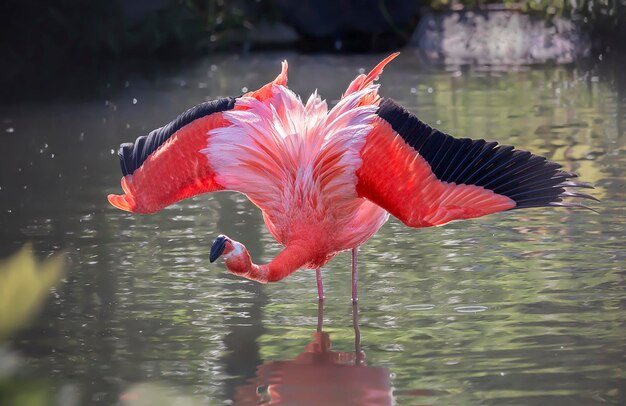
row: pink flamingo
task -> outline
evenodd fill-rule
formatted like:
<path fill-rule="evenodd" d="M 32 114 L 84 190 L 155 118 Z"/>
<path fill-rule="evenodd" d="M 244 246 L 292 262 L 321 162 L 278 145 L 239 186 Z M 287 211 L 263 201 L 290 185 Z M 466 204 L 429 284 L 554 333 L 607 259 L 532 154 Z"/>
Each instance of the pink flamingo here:
<path fill-rule="evenodd" d="M 316 270 L 319 300 L 324 298 L 320 268 L 340 251 L 352 250 L 352 300 L 357 301 L 357 249 L 375 234 L 391 214 L 410 227 L 417 228 L 443 225 L 453 220 L 468 219 L 506 210 L 548 206 L 587 207 L 564 198 L 595 198 L 567 189 L 592 187 L 588 184 L 571 181 L 575 174 L 559 170 L 560 165 L 528 152 L 482 140 L 458 139 L 430 127 L 392 100 L 379 97 L 376 81 L 386 64 L 396 57 L 397 52 L 383 60 L 367 75 L 360 74 L 351 82 L 340 101 L 332 109 L 314 92 L 304 104 L 287 86 L 287 61 L 282 62 L 282 71 L 275 80 L 257 90 L 235 98 L 225 98 L 200 104 L 185 112 L 168 124 L 131 143 L 121 145 L 119 153 L 123 175 L 121 183 L 125 195 L 108 195 L 109 203 L 120 209 L 137 213 L 152 213 L 180 200 L 202 193 L 229 190 L 241 192 L 261 209 L 267 229 L 284 248 L 269 264 L 254 264 L 244 245 L 223 235 L 217 236 L 210 250 L 210 262 L 222 256 L 230 273 L 263 283 L 279 281 L 302 267 Z"/>

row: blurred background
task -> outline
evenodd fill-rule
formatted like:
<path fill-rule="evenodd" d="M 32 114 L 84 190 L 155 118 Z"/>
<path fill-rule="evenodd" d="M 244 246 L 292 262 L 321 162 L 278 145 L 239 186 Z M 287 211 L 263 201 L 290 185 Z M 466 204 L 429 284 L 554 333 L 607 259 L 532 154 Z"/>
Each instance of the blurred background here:
<path fill-rule="evenodd" d="M 567 405 L 626 404 L 626 212 L 626 0 L 429 1 L 371 0 L 203 0 L 2 0 L 0 10 L 0 405 L 91 405 L 256 404 L 293 396 L 282 404 Z M 280 283 L 263 286 L 233 276 L 207 261 L 210 243 L 221 232 L 245 243 L 256 263 L 271 261 L 280 248 L 266 231 L 259 210 L 241 195 L 227 192 L 195 197 L 147 217 L 121 212 L 108 205 L 105 195 L 121 191 L 117 147 L 166 123 L 194 104 L 255 89 L 276 77 L 283 59 L 289 60 L 289 87 L 304 98 L 316 89 L 332 106 L 352 79 L 398 49 L 401 53 L 380 76 L 381 96 L 393 98 L 428 123 L 455 136 L 495 140 L 543 155 L 595 185 L 598 215 L 590 211 L 545 209 L 508 212 L 438 228 L 410 230 L 392 218 L 360 252 L 360 351 L 350 306 L 350 255 L 340 254 L 325 267 L 326 309 L 317 309 L 314 274 L 300 271 Z"/>
<path fill-rule="evenodd" d="M 223 52 L 241 52 L 294 49 L 305 52 L 360 53 L 389 52 L 407 46 L 420 47 L 427 59 L 446 63 L 521 64 L 555 62 L 570 62 L 578 57 L 609 52 L 626 46 L 626 4 L 624 0 L 414 0 L 304 0 L 296 2 L 284 0 L 124 0 L 102 1 L 67 0 L 6 0 L 0 5 L 2 66 L 2 90 L 14 96 L 24 95 L 27 90 L 45 91 L 56 83 L 69 84 L 61 78 L 71 77 L 73 84 L 77 72 L 100 72 L 109 64 L 142 60 L 175 61 Z"/>

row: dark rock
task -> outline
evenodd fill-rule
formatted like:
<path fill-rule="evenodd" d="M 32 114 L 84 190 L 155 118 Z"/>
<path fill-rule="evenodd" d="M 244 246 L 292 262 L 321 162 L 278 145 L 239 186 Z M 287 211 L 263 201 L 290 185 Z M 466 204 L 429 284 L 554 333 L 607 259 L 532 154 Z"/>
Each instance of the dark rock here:
<path fill-rule="evenodd" d="M 363 51 L 381 51 L 395 49 L 407 43 L 416 25 L 420 4 L 415 1 L 393 0 L 303 0 L 299 1 L 277 0 L 277 5 L 283 21 L 294 28 L 300 36 L 301 40 L 300 46 L 308 50 Z"/>
<path fill-rule="evenodd" d="M 547 62 L 570 63 L 580 57 L 586 56 L 590 53 L 591 42 L 588 35 L 582 31 L 579 25 L 565 18 L 555 17 L 551 22 L 514 10 L 459 10 L 461 11 L 424 12 L 411 43 L 419 47 L 421 55 L 432 62 L 450 65 L 476 64 L 481 65 L 513 65 L 542 64 Z"/>
<path fill-rule="evenodd" d="M 153 12 L 164 9 L 169 5 L 168 0 L 118 0 L 118 3 L 124 15 L 131 20 L 138 20 Z"/>

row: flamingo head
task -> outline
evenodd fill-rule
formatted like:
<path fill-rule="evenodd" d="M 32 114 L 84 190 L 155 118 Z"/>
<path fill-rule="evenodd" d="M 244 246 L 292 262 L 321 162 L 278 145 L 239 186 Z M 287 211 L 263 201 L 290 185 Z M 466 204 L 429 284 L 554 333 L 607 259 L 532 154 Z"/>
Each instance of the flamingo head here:
<path fill-rule="evenodd" d="M 213 242 L 211 247 L 210 254 L 209 258 L 211 263 L 215 262 L 225 251 L 227 241 L 232 246 L 232 241 L 227 236 L 223 235 L 219 235 Z"/>
<path fill-rule="evenodd" d="M 246 250 L 244 245 L 232 239 L 225 235 L 219 235 L 214 241 L 211 247 L 210 254 L 209 258 L 211 263 L 215 262 L 220 256 L 223 256 L 225 260 L 241 256 Z"/>
<path fill-rule="evenodd" d="M 219 235 L 214 241 L 211 247 L 209 259 L 211 263 L 215 262 L 219 257 L 223 257 L 225 261 L 228 270 L 232 273 L 240 275 L 247 274 L 252 266 L 250 257 L 247 250 L 244 245 L 224 235 Z"/>

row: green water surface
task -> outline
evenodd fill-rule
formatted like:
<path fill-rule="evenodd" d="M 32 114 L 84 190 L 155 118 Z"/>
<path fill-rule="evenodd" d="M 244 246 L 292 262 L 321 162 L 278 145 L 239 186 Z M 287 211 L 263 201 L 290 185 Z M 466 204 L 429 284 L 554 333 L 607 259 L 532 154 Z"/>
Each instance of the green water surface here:
<path fill-rule="evenodd" d="M 359 321 L 363 355 L 356 356 L 350 290 L 350 256 L 340 253 L 323 270 L 326 293 L 323 333 L 317 333 L 318 317 L 314 271 L 299 271 L 284 281 L 264 286 L 229 275 L 221 264 L 209 264 L 208 253 L 214 236 L 223 233 L 246 244 L 255 262 L 267 262 L 281 249 L 266 231 L 259 211 L 241 195 L 226 193 L 199 196 L 148 216 L 119 212 L 106 202 L 107 193 L 120 193 L 117 146 L 165 123 L 187 108 L 202 101 L 254 89 L 274 78 L 284 57 L 290 61 L 290 87 L 305 98 L 316 89 L 333 105 L 355 75 L 373 66 L 382 56 L 303 56 L 295 54 L 254 54 L 242 57 L 222 56 L 163 69 L 152 66 L 136 74 L 106 74 L 81 93 L 0 106 L 2 156 L 0 178 L 0 244 L 5 255 L 31 240 L 40 258 L 62 249 L 68 252 L 67 275 L 32 326 L 4 344 L 0 380 L 11 388 L 7 399 L 24 404 L 101 405 L 126 404 L 252 404 L 283 400 L 283 404 L 514 405 L 585 405 L 626 403 L 626 217 L 623 206 L 626 195 L 626 77 L 622 62 L 585 63 L 578 66 L 505 69 L 426 68 L 409 50 L 388 66 L 381 78 L 381 95 L 394 98 L 427 122 L 451 135 L 495 140 L 547 156 L 598 187 L 592 193 L 603 201 L 593 204 L 600 214 L 585 210 L 541 209 L 513 211 L 428 229 L 410 230 L 392 218 L 361 251 Z M 7 359 L 17 360 L 17 367 L 10 370 Z"/>

